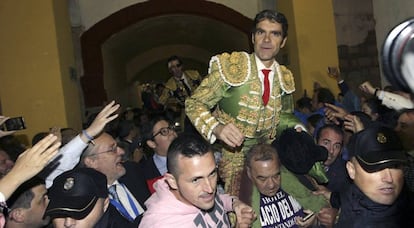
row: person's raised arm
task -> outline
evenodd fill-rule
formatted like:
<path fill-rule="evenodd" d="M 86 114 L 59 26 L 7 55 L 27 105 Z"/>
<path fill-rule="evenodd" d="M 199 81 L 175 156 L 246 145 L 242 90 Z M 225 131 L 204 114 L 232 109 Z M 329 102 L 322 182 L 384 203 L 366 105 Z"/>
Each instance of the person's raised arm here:
<path fill-rule="evenodd" d="M 381 90 L 378 88 L 374 88 L 370 82 L 368 81 L 367 81 L 363 83 L 359 86 L 360 90 L 370 95 L 373 95 L 377 97 L 378 93 Z"/>
<path fill-rule="evenodd" d="M 403 109 L 410 109 L 414 108 L 414 103 L 411 99 L 411 98 L 396 92 L 390 92 L 382 90 L 379 88 L 375 88 L 368 82 L 363 82 L 359 87 L 362 91 L 369 94 L 374 96 L 378 99 L 381 100 L 382 105 L 383 105 L 391 109 L 393 109 L 399 111 Z"/>
<path fill-rule="evenodd" d="M 336 80 L 341 93 L 344 94 L 345 94 L 349 91 L 349 87 L 348 86 L 345 82 L 341 75 L 340 70 L 338 67 L 328 67 L 328 75 Z"/>
<path fill-rule="evenodd" d="M 343 120 L 348 113 L 345 109 L 335 105 L 327 103 L 325 103 L 325 108 L 324 113 L 325 111 L 325 117 L 330 121 L 338 125 L 339 124 L 339 120 Z"/>
<path fill-rule="evenodd" d="M 118 114 L 113 114 L 119 109 L 120 105 L 119 104 L 115 104 L 115 101 L 112 101 L 102 109 L 88 128 L 82 131 L 81 138 L 85 143 L 87 143 L 92 140 L 95 136 L 99 135 L 103 130 L 107 123 L 111 122 L 113 120 L 118 117 Z"/>
<path fill-rule="evenodd" d="M 52 185 L 54 178 L 62 173 L 75 167 L 78 163 L 80 159 L 81 154 L 91 140 L 92 141 L 99 134 L 102 132 L 106 124 L 118 117 L 118 114 L 113 114 L 118 110 L 120 105 L 112 101 L 102 109 L 88 128 L 82 131 L 83 132 L 73 139 L 59 150 L 59 162 L 57 166 L 47 175 L 46 182 L 46 187 L 48 188 Z"/>
<path fill-rule="evenodd" d="M 363 130 L 366 127 L 363 123 L 359 117 L 354 115 L 349 114 L 345 116 L 344 121 L 344 127 L 345 129 L 350 131 L 354 133 L 356 133 Z"/>
<path fill-rule="evenodd" d="M 3 195 L 5 199 L 8 199 L 18 186 L 32 177 L 41 171 L 57 153 L 59 147 L 61 143 L 57 141 L 57 137 L 50 134 L 41 140 L 31 148 L 28 149 L 21 154 L 16 161 L 14 166 L 9 173 L 4 176 L 0 181 L 0 191 Z"/>

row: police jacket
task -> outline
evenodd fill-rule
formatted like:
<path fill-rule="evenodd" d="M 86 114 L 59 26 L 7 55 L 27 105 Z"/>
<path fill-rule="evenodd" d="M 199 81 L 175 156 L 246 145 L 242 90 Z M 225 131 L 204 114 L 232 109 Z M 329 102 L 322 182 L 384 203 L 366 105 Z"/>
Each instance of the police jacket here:
<path fill-rule="evenodd" d="M 392 205 L 382 205 L 371 200 L 366 196 L 353 184 L 344 192 L 342 192 L 340 197 L 341 207 L 338 223 L 334 227 L 347 228 L 390 228 L 411 227 L 409 224 L 410 222 L 407 216 L 409 212 L 407 209 L 408 204 L 407 197 L 404 190 Z"/>

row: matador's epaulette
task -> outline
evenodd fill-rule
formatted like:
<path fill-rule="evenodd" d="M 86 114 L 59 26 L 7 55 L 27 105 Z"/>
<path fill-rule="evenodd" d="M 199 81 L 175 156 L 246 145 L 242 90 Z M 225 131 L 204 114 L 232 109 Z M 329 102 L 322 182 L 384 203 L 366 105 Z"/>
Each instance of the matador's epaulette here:
<path fill-rule="evenodd" d="M 210 61 L 209 74 L 214 71 L 218 71 L 223 80 L 227 83 L 232 86 L 239 86 L 243 84 L 247 81 L 250 76 L 251 70 L 251 63 L 249 54 L 245 52 L 232 52 L 231 54 L 225 53 L 218 55 L 212 57 Z M 282 90 L 288 94 L 289 94 L 295 91 L 295 86 L 293 74 L 292 75 L 291 71 L 284 66 L 278 65 L 279 70 L 278 75 Z"/>
<path fill-rule="evenodd" d="M 215 71 L 218 71 L 223 80 L 227 83 L 232 86 L 239 86 L 245 83 L 248 79 L 250 75 L 251 69 L 250 71 L 251 66 L 249 54 L 245 52 L 234 52 L 230 54 L 229 53 L 225 53 L 218 55 L 212 57 L 210 61 L 209 74 Z"/>
<path fill-rule="evenodd" d="M 279 77 L 279 78 L 281 85 L 282 90 L 288 94 L 293 93 L 295 90 L 295 84 L 293 75 L 291 71 L 284 66 L 283 65 L 279 65 L 281 74 Z"/>
<path fill-rule="evenodd" d="M 200 75 L 198 71 L 196 70 L 187 70 L 184 72 L 190 79 L 195 80 L 200 80 Z"/>
<path fill-rule="evenodd" d="M 177 87 L 175 80 L 172 78 L 171 78 L 165 83 L 165 87 L 173 91 L 174 91 L 178 88 Z"/>

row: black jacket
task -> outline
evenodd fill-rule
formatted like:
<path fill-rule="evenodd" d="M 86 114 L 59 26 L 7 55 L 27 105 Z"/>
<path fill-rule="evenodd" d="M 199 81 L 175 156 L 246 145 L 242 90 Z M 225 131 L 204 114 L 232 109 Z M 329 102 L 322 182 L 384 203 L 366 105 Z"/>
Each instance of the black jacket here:
<path fill-rule="evenodd" d="M 383 205 L 372 201 L 366 196 L 353 184 L 344 192 L 342 192 L 340 197 L 341 205 L 339 220 L 335 227 L 346 228 L 393 228 L 410 227 L 411 222 L 408 216 L 409 210 L 407 211 L 408 201 L 404 190 L 392 205 Z"/>
<path fill-rule="evenodd" d="M 141 171 L 140 169 L 141 174 L 142 173 L 145 180 L 147 186 L 150 192 L 154 192 L 156 190 L 150 185 L 154 184 L 154 182 L 162 177 L 162 176 L 155 164 L 153 155 L 151 157 L 146 160 L 144 160 L 139 163 Z"/>
<path fill-rule="evenodd" d="M 144 202 L 150 197 L 150 193 L 148 189 L 144 178 L 140 168 L 138 164 L 134 162 L 130 161 L 124 162 L 124 166 L 126 170 L 126 174 L 117 180 L 119 181 L 119 182 L 124 184 L 143 208 L 145 211 L 146 209 Z M 134 226 L 132 227 L 138 227 L 143 215 L 141 213 L 141 215 L 137 217 L 134 221 Z"/>
<path fill-rule="evenodd" d="M 138 226 L 134 223 L 130 222 L 119 214 L 116 208 L 110 204 L 109 204 L 108 208 L 100 219 L 94 227 L 95 228 L 135 228 Z"/>

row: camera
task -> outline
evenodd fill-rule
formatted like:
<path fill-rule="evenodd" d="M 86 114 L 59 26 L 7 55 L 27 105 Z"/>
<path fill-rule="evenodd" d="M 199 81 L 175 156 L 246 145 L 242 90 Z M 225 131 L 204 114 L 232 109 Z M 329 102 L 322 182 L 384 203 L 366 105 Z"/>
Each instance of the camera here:
<path fill-rule="evenodd" d="M 399 90 L 414 93 L 414 85 L 412 82 L 414 79 L 414 69 L 413 65 L 414 61 L 414 18 L 410 18 L 396 26 L 390 31 L 385 40 L 382 49 L 381 57 L 383 70 L 385 75 L 389 82 Z"/>

